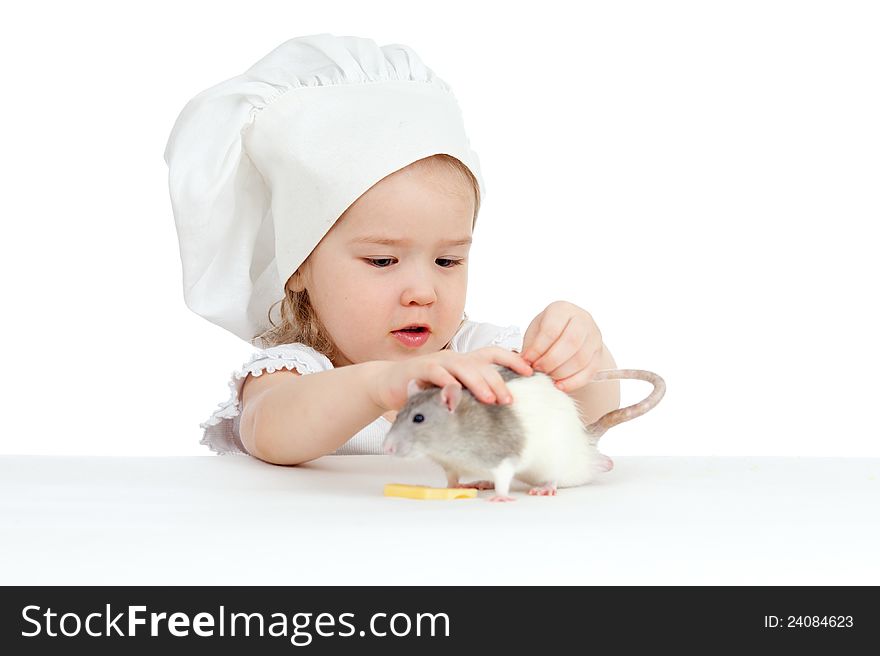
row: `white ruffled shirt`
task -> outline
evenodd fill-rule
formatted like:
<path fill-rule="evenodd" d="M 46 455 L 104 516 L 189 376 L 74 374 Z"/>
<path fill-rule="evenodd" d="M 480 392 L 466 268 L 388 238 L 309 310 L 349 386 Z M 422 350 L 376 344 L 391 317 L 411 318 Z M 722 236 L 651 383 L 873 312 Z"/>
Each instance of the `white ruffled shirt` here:
<path fill-rule="evenodd" d="M 239 370 L 232 373 L 229 385 L 231 392 L 229 400 L 224 403 L 220 403 L 209 419 L 199 426 L 205 430 L 200 443 L 220 455 L 247 454 L 241 441 L 239 430 L 241 408 L 240 395 L 247 374 L 258 376 L 265 372 L 272 373 L 280 369 L 295 370 L 302 375 L 333 369 L 333 365 L 327 357 L 313 348 L 301 343 L 293 343 L 257 350 Z M 504 327 L 488 323 L 483 323 L 465 320 L 450 342 L 450 350 L 463 353 L 494 345 L 513 351 L 521 352 L 523 338 L 520 329 L 513 325 Z M 335 455 L 374 455 L 382 453 L 381 445 L 391 425 L 390 421 L 381 416 L 361 430 L 332 454 Z"/>

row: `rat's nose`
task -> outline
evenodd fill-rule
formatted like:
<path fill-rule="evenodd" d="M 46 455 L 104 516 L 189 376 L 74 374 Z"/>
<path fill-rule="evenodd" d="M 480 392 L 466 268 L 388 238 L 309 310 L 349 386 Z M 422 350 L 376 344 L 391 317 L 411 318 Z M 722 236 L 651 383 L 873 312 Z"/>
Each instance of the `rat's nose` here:
<path fill-rule="evenodd" d="M 396 449 L 394 444 L 391 442 L 386 442 L 383 446 L 383 450 L 385 454 L 392 455 L 394 454 Z"/>

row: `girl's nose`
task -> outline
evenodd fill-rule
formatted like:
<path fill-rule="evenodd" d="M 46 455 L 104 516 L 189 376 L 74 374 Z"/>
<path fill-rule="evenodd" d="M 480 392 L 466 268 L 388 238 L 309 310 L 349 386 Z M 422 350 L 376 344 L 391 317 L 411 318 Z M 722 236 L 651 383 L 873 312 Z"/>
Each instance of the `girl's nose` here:
<path fill-rule="evenodd" d="M 423 305 L 435 302 L 437 299 L 435 284 L 437 280 L 430 271 L 419 268 L 413 268 L 408 273 L 407 279 L 408 283 L 404 288 L 402 302 L 407 305 L 414 301 L 419 304 Z"/>
<path fill-rule="evenodd" d="M 419 305 L 426 305 L 435 302 L 437 298 L 433 286 L 422 284 L 418 285 L 410 285 L 405 291 L 403 295 L 403 304 L 409 306 L 413 301 Z"/>

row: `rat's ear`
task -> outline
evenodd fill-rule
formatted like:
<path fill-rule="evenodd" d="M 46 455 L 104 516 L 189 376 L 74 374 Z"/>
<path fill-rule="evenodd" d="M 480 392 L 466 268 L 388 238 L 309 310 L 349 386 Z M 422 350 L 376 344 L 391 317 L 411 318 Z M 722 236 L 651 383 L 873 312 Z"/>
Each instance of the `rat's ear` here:
<path fill-rule="evenodd" d="M 461 400 L 462 396 L 462 387 L 457 381 L 446 385 L 442 388 L 440 396 L 440 402 L 448 408 L 449 412 L 454 412 Z"/>
<path fill-rule="evenodd" d="M 417 379 L 409 379 L 407 386 L 407 399 L 411 398 L 415 394 L 424 390 L 418 385 Z"/>

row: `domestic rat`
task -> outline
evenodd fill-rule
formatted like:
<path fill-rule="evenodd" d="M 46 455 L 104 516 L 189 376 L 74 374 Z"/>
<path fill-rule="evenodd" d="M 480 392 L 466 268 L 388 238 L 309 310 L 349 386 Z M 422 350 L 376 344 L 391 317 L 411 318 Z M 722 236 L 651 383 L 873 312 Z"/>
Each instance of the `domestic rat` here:
<path fill-rule="evenodd" d="M 529 494 L 555 495 L 558 487 L 582 486 L 613 467 L 612 460 L 598 451 L 598 439 L 611 427 L 642 415 L 654 407 L 665 394 L 665 383 L 661 377 L 649 371 L 629 369 L 602 370 L 596 373 L 594 380 L 637 379 L 653 383 L 653 391 L 641 402 L 612 411 L 585 427 L 576 400 L 555 386 L 551 376 L 540 372 L 525 376 L 503 365 L 495 365 L 514 399 L 510 405 L 483 403 L 457 381 L 442 387 L 421 388 L 415 380 L 409 381 L 407 403 L 398 413 L 383 443 L 384 453 L 400 457 L 428 456 L 444 468 L 448 487 L 495 488 L 496 494 L 489 501 L 514 501 L 508 494 L 513 477 L 534 487 Z M 461 476 L 489 479 L 466 485 L 458 483 Z"/>

